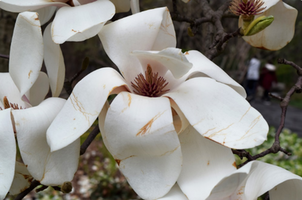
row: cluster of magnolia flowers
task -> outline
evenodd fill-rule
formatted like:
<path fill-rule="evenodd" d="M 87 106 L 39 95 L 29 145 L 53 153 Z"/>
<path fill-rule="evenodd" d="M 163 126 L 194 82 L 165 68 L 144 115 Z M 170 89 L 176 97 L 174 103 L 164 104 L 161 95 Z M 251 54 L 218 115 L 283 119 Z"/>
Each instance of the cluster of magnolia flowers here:
<path fill-rule="evenodd" d="M 176 47 L 176 36 L 168 8 L 160 8 L 139 12 L 137 0 L 75 0 L 71 1 L 17 0 L 1 0 L 0 8 L 14 12 L 20 12 L 17 19 L 12 40 L 8 73 L 0 73 L 0 128 L 0 199 L 4 199 L 7 193 L 18 194 L 28 187 L 34 179 L 44 185 L 51 186 L 61 185 L 71 181 L 77 169 L 80 145 L 80 136 L 86 132 L 97 118 L 104 143 L 129 183 L 138 195 L 144 199 L 184 200 L 189 199 L 241 199 L 252 200 L 269 191 L 271 199 L 299 199 L 302 195 L 302 178 L 278 167 L 254 160 L 237 170 L 231 148 L 238 149 L 252 148 L 266 141 L 268 125 L 259 112 L 252 108 L 246 100 L 246 94 L 243 88 L 216 65 L 199 52 L 192 50 L 184 53 Z M 110 67 L 104 67 L 89 74 L 76 85 L 67 101 L 58 97 L 63 87 L 65 70 L 63 57 L 59 45 L 66 41 L 83 41 L 98 34 L 108 56 L 119 67 L 120 73 Z M 273 32 L 278 34 L 275 23 L 285 23 L 286 27 L 293 24 L 284 22 L 284 18 L 274 15 L 275 21 L 262 31 L 252 36 L 244 36 L 245 40 L 263 45 L 285 45 L 271 41 L 281 37 L 269 35 Z M 278 0 L 266 0 L 260 13 L 291 12 L 297 14 L 295 9 Z M 111 23 L 105 24 L 116 12 L 129 10 L 130 6 L 134 14 Z M 41 25 L 49 21 L 55 13 L 54 19 L 46 28 L 42 36 Z M 24 163 L 16 162 L 17 145 Z M 232 4 L 232 10 L 237 10 L 236 4 L 245 4 L 250 1 L 237 1 Z M 291 39 L 293 35 L 281 33 L 285 42 Z M 113 94 L 117 95 L 110 105 L 107 100 L 108 96 Z M 48 73 L 40 72 L 43 59 Z M 53 97 L 44 99 L 50 87 Z"/>

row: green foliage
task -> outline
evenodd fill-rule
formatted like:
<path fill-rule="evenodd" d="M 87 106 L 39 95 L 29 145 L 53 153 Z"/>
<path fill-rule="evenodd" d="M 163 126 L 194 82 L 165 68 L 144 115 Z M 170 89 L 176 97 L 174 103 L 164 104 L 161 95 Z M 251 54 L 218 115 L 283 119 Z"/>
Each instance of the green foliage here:
<path fill-rule="evenodd" d="M 281 134 L 280 137 L 280 141 L 281 147 L 285 149 L 293 155 L 289 156 L 281 152 L 276 153 L 278 154 L 269 154 L 264 157 L 258 159 L 258 160 L 275 165 L 279 166 L 290 171 L 295 174 L 302 176 L 302 138 L 299 138 L 297 134 L 293 133 L 289 130 L 288 129 L 284 129 Z M 251 153 L 251 155 L 255 155 L 260 153 L 269 148 L 270 148 L 274 141 L 275 132 L 275 128 L 271 127 L 268 134 L 268 138 L 266 142 L 265 142 L 261 145 L 255 148 L 247 150 Z M 236 155 L 237 163 L 239 164 L 245 161 L 245 159 L 241 161 Z"/>

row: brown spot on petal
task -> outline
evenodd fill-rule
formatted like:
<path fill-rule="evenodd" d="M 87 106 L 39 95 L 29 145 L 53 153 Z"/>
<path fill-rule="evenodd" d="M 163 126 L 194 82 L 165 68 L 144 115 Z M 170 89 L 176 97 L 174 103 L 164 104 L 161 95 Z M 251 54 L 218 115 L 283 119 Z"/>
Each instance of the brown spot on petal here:
<path fill-rule="evenodd" d="M 232 165 L 237 169 L 237 166 L 235 161 Z"/>
<path fill-rule="evenodd" d="M 35 17 L 35 20 L 39 20 L 38 16 L 36 19 Z"/>
<path fill-rule="evenodd" d="M 131 95 L 129 94 L 131 93 L 126 94 L 128 95 L 128 107 L 130 107 L 132 99 Z"/>
<path fill-rule="evenodd" d="M 33 71 L 31 69 L 28 74 L 28 79 L 29 79 L 31 74 Z"/>
<path fill-rule="evenodd" d="M 115 160 L 119 167 L 121 160 L 119 159 L 115 159 Z"/>
<path fill-rule="evenodd" d="M 189 55 L 189 54 L 188 50 L 186 53 L 185 51 L 185 55 Z"/>
<path fill-rule="evenodd" d="M 209 162 L 208 160 L 207 165 L 210 165 L 210 161 Z"/>
<path fill-rule="evenodd" d="M 160 117 L 163 113 L 160 113 L 158 114 L 154 117 L 146 124 L 142 127 L 136 135 L 137 136 L 142 136 L 146 134 L 148 132 L 149 132 L 154 121 Z"/>

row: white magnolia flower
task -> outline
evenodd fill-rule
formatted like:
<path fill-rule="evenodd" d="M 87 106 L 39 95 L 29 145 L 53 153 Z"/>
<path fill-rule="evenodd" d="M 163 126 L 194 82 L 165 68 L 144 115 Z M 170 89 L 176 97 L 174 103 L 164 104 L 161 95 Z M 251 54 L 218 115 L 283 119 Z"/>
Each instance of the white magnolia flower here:
<path fill-rule="evenodd" d="M 210 187 L 204 188 L 202 184 L 192 190 L 191 193 L 187 193 L 177 184 L 170 190 L 168 194 L 158 200 L 195 200 L 193 199 L 206 200 L 255 200 L 267 192 L 269 192 L 270 200 L 300 200 L 302 195 L 302 178 L 282 168 L 269 164 L 258 161 L 253 161 L 238 169 L 225 176 L 221 176 L 221 180 L 210 191 L 210 195 L 206 198 L 200 194 L 201 192 L 208 194 Z M 217 171 L 220 172 L 225 171 L 224 169 L 225 165 L 221 164 L 219 168 L 212 172 L 214 175 Z M 210 180 L 203 176 L 205 183 Z M 218 155 L 215 159 L 221 159 Z M 199 179 L 202 179 L 201 174 Z"/>
<path fill-rule="evenodd" d="M 20 151 L 22 159 L 31 176 L 45 185 L 60 185 L 67 181 L 71 181 L 77 168 L 80 144 L 79 139 L 60 151 L 51 153 L 46 140 L 46 131 L 53 119 L 65 103 L 65 99 L 55 98 L 50 98 L 42 101 L 47 93 L 49 87 L 47 75 L 41 72 L 38 78 L 34 84 L 26 94 L 22 96 L 11 77 L 9 73 L 0 73 L 0 80 L 1 84 L 0 93 L 0 119 L 1 126 L 0 135 L 2 143 L 0 147 L 0 199 L 4 199 L 9 189 L 12 193 L 19 193 L 26 188 L 26 185 L 34 179 L 27 179 L 22 182 L 18 181 L 10 188 L 15 172 L 16 152 L 16 148 L 15 137 Z M 39 105 L 32 107 L 31 102 L 40 103 Z M 21 168 L 19 174 L 25 170 Z M 26 102 L 22 101 L 21 96 Z M 68 164 L 69 168 L 64 167 Z"/>
<path fill-rule="evenodd" d="M 180 49 L 175 49 L 176 43 L 174 28 L 168 11 L 165 7 L 139 13 L 104 26 L 99 36 L 108 55 L 118 67 L 121 72 L 122 76 L 112 68 L 104 68 L 94 71 L 78 83 L 64 106 L 47 131 L 47 139 L 52 151 L 61 149 L 80 137 L 99 116 L 99 124 L 105 145 L 111 153 L 130 184 L 141 197 L 148 199 L 158 198 L 166 194 L 176 182 L 185 182 L 191 177 L 190 170 L 186 170 L 186 163 L 198 166 L 204 166 L 211 157 L 206 157 L 212 152 L 220 154 L 219 147 L 226 149 L 218 144 L 216 148 L 206 145 L 198 144 L 207 141 L 204 137 L 231 148 L 250 148 L 260 144 L 265 140 L 268 129 L 268 125 L 260 114 L 245 100 L 246 94 L 243 88 L 217 66 L 196 50 L 183 54 Z M 186 131 L 190 134 L 195 134 L 196 139 L 190 140 L 195 148 L 190 148 L 185 152 Z M 106 102 L 110 94 L 118 94 L 110 106 Z M 196 150 L 201 157 L 188 162 Z M 202 174 L 203 167 L 193 169 Z M 225 160 L 231 160 L 226 155 Z M 205 154 L 203 159 L 200 152 Z M 232 167 L 231 161 L 228 167 Z"/>
<path fill-rule="evenodd" d="M 101 29 L 106 21 L 110 19 L 114 16 L 115 12 L 115 8 L 113 3 L 108 0 L 78 0 L 74 1 L 62 0 L 51 1 L 39 0 L 2 0 L 0 3 L 0 8 L 13 12 L 34 11 L 41 9 L 39 12 L 43 18 L 42 22 L 48 21 L 49 19 L 55 11 L 54 7 L 58 8 L 57 9 L 52 25 L 51 30 L 51 35 L 54 42 L 58 44 L 64 43 L 66 41 L 82 41 L 92 37 L 96 35 Z"/>
<path fill-rule="evenodd" d="M 256 34 L 251 36 L 244 36 L 243 39 L 251 45 L 260 48 L 274 51 L 282 48 L 288 44 L 292 39 L 294 35 L 295 29 L 295 24 L 298 12 L 296 9 L 283 2 L 280 0 L 257 0 L 264 3 L 259 9 L 259 15 L 255 10 L 256 14 L 255 19 L 264 16 L 268 16 L 272 15 L 274 17 L 274 21 L 267 27 L 263 30 Z M 241 15 L 239 19 L 239 27 L 243 27 L 243 16 Z M 248 7 L 247 6 L 246 10 L 254 10 Z M 236 0 L 238 1 L 234 0 L 234 2 L 243 2 Z M 254 5 L 253 3 L 249 5 Z"/>

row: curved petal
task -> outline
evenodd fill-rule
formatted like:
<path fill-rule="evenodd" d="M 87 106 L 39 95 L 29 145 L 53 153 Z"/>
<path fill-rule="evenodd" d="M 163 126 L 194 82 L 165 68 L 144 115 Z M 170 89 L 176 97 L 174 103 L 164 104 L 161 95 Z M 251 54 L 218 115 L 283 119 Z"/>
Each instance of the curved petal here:
<path fill-rule="evenodd" d="M 146 71 L 147 65 L 150 65 L 154 71 L 159 73 L 159 75 L 164 76 L 168 69 L 169 70 L 170 70 L 173 75 L 176 79 L 178 79 L 185 75 L 192 67 L 192 64 L 189 62 L 181 51 L 181 49 L 175 48 L 166 48 L 166 49 L 159 51 L 140 51 L 136 50 L 131 53 L 133 55 L 138 58 L 144 71 Z"/>
<path fill-rule="evenodd" d="M 187 79 L 195 77 L 209 77 L 214 79 L 219 82 L 223 83 L 231 87 L 236 91 L 242 96 L 246 99 L 246 93 L 243 87 L 235 81 L 218 66 L 202 54 L 200 52 L 193 50 L 194 51 L 189 51 L 185 53 L 185 55 L 189 62 L 191 62 L 193 65 L 192 69 L 186 74 L 185 79 Z"/>
<path fill-rule="evenodd" d="M 236 165 L 234 155 L 230 149 L 206 139 L 199 134 L 191 125 L 186 130 L 179 135 L 181 146 L 183 158 L 183 167 L 181 173 L 177 182 L 185 195 L 190 199 L 205 199 L 209 195 L 211 191 L 218 182 L 225 176 L 236 170 Z"/>
<path fill-rule="evenodd" d="M 117 13 L 120 12 L 128 12 L 130 9 L 130 0 L 110 0 L 114 5 Z"/>
<path fill-rule="evenodd" d="M 223 84 L 219 83 L 212 79 L 204 77 L 202 78 L 194 78 L 185 82 L 175 89 L 165 95 L 173 99 L 187 118 L 189 122 L 200 134 L 225 146 L 238 149 L 251 148 L 260 144 L 265 140 L 268 132 L 268 125 L 262 116 L 258 111 L 251 107 L 249 103 L 230 87 Z"/>
<path fill-rule="evenodd" d="M 32 106 L 35 106 L 41 103 L 45 98 L 49 90 L 49 83 L 47 75 L 43 72 L 40 72 L 38 78 L 32 87 L 29 94 L 30 98 L 30 102 Z"/>
<path fill-rule="evenodd" d="M 105 102 L 110 94 L 117 92 L 120 86 L 126 86 L 126 84 L 121 76 L 114 69 L 110 68 L 102 68 L 91 73 L 85 77 L 76 85 L 66 103 L 49 128 L 47 132 L 47 140 L 53 152 L 64 147 L 68 145 L 74 141 L 81 136 L 84 132 L 88 130 L 99 114 L 102 109 Z"/>
<path fill-rule="evenodd" d="M 66 41 L 82 41 L 90 38 L 96 35 L 102 28 L 105 22 L 113 17 L 115 13 L 115 9 L 113 4 L 109 1 L 102 0 L 98 0 L 87 4 L 74 7 L 63 7 L 58 10 L 52 24 L 51 34 L 54 42 L 60 44 L 64 43 Z"/>
<path fill-rule="evenodd" d="M 266 192 L 270 190 L 271 200 L 277 200 L 286 199 L 297 200 L 301 199 L 302 193 L 301 186 L 302 188 L 302 178 L 280 167 L 258 161 L 255 161 L 250 164 L 251 166 L 251 170 L 248 177 L 245 187 L 245 191 L 244 192 L 247 199 L 254 199 L 260 196 Z"/>
<path fill-rule="evenodd" d="M 33 178 L 28 171 L 26 165 L 22 164 L 24 163 L 16 162 L 15 169 L 15 173 L 14 177 L 13 182 L 9 191 L 10 195 L 16 195 L 22 192 L 29 187 L 33 179 Z"/>
<path fill-rule="evenodd" d="M 57 9 L 57 7 L 53 6 L 47 6 L 49 7 L 44 7 L 37 10 L 35 10 L 38 14 L 41 25 L 43 25 L 49 21 L 52 17 Z"/>
<path fill-rule="evenodd" d="M 11 119 L 11 109 L 7 109 L 3 110 L 0 110 L 0 139 L 1 143 L 0 148 L 0 199 L 4 199 L 11 186 L 14 176 L 15 170 L 16 150 L 16 146 L 14 134 L 13 127 Z"/>
<path fill-rule="evenodd" d="M 275 5 L 273 6 L 265 12 L 258 16 L 259 17 L 264 15 L 267 16 L 272 15 L 274 16 L 274 20 L 271 25 L 266 28 L 262 31 L 254 35 L 250 36 L 245 36 L 242 38 L 252 46 L 264 49 L 275 51 L 280 49 L 287 45 L 292 39 L 294 35 L 295 29 L 295 24 L 298 12 L 296 9 L 280 1 Z M 240 19 L 239 23 L 242 23 L 242 19 Z"/>
<path fill-rule="evenodd" d="M 57 2 L 41 0 L 25 0 L 27 1 L 21 0 L 1 0 L 0 3 L 0 8 L 7 11 L 14 12 L 33 11 L 44 7 L 51 6 L 56 6 L 58 7 L 67 6 L 67 4 L 61 2 Z"/>
<path fill-rule="evenodd" d="M 49 98 L 38 105 L 38 106 L 22 110 L 13 110 L 13 114 L 16 126 L 18 144 L 23 161 L 27 166 L 28 170 L 33 177 L 45 185 L 60 185 L 67 181 L 71 181 L 77 169 L 80 145 L 80 140 L 78 140 L 66 147 L 56 152 L 51 152 L 46 140 L 46 131 L 52 121 L 63 106 L 65 102 L 65 99 L 55 98 Z"/>
<path fill-rule="evenodd" d="M 188 199 L 180 189 L 178 185 L 179 184 L 175 184 L 171 189 L 168 194 L 163 197 L 158 199 L 159 200 L 188 200 Z"/>
<path fill-rule="evenodd" d="M 21 96 L 19 91 L 12 79 L 9 73 L 0 73 L 0 86 L 1 84 L 0 91 L 0 102 L 4 100 L 2 99 L 6 96 L 10 103 L 17 104 L 23 108 L 27 107 L 27 104 L 21 100 Z"/>
<path fill-rule="evenodd" d="M 265 7 L 264 11 L 268 10 L 269 9 L 273 6 L 279 2 L 281 1 L 279 0 L 265 0 L 263 1 L 264 3 L 262 7 Z"/>
<path fill-rule="evenodd" d="M 106 52 L 110 58 L 118 67 L 122 74 L 129 84 L 139 73 L 143 73 L 136 58 L 130 55 L 131 52 L 135 50 L 140 50 L 144 51 L 155 50 L 159 51 L 168 47 L 176 47 L 176 42 L 174 28 L 169 12 L 167 8 L 158 8 L 138 13 L 111 23 L 103 27 L 102 31 L 98 34 Z"/>
<path fill-rule="evenodd" d="M 263 194 L 269 190 L 270 195 L 270 199 L 275 200 L 289 199 L 293 200 L 297 200 L 301 199 L 302 191 L 301 192 L 302 182 L 302 178 L 282 168 L 269 164 L 258 161 L 252 161 L 223 179 L 216 185 L 212 192 L 210 197 L 206 200 L 227 199 L 242 199 L 246 200 L 255 199 Z"/>
<path fill-rule="evenodd" d="M 139 196 L 145 199 L 155 199 L 165 195 L 174 185 L 181 171 L 182 159 L 180 145 L 177 134 L 174 129 L 170 104 L 168 99 L 163 97 L 155 98 L 151 98 L 137 95 L 126 92 L 121 92 L 114 100 L 108 109 L 104 124 L 104 131 L 102 134 L 105 145 L 116 161 L 119 166 L 120 171 L 125 175 L 129 183 Z"/>
<path fill-rule="evenodd" d="M 54 43 L 51 37 L 51 24 L 49 24 L 46 28 L 44 32 L 43 38 L 44 42 L 44 60 L 46 68 L 49 78 L 50 85 L 53 97 L 58 97 L 60 94 L 62 90 L 64 84 L 65 76 L 65 67 L 64 60 L 60 46 L 60 45 Z"/>
<path fill-rule="evenodd" d="M 42 66 L 43 58 L 43 42 L 40 24 L 37 13 L 31 12 L 23 12 L 18 15 L 16 22 L 12 39 L 10 55 L 9 72 L 11 76 L 19 90 L 22 96 L 30 89 L 38 77 L 39 76 L 39 72 Z"/>

